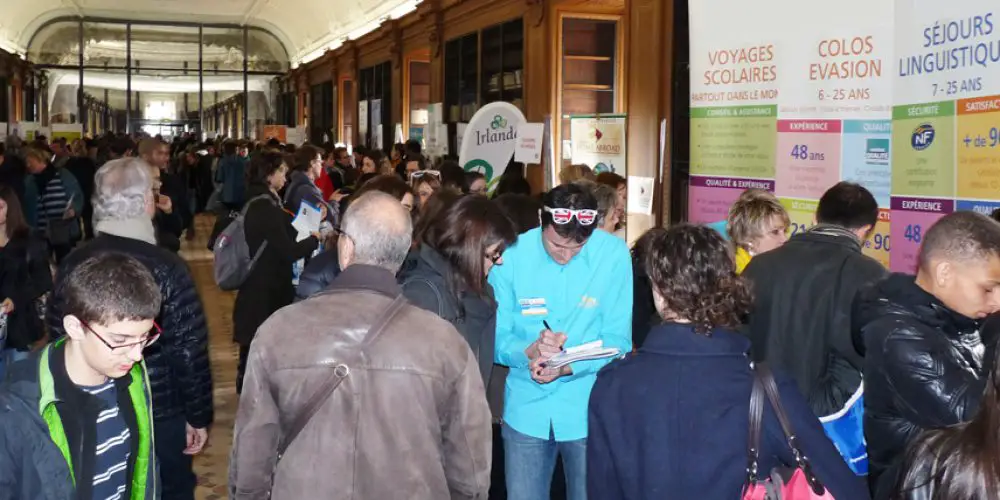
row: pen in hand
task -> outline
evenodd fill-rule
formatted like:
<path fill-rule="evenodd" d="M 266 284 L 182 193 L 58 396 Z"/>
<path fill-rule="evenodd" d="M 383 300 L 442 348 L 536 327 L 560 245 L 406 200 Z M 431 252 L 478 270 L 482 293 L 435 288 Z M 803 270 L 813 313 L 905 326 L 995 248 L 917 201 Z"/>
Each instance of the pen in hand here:
<path fill-rule="evenodd" d="M 553 333 L 555 333 L 555 332 L 548 323 L 547 320 L 542 320 L 545 329 Z M 543 369 L 547 367 L 547 362 L 542 362 L 539 367 L 543 368 Z M 561 345 L 561 352 L 564 352 Z"/>

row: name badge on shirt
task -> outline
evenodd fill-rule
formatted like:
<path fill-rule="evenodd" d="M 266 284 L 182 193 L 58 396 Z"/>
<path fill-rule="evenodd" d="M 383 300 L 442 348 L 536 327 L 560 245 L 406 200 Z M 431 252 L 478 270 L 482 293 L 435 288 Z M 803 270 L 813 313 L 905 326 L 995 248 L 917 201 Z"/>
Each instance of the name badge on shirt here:
<path fill-rule="evenodd" d="M 546 302 L 544 298 L 528 298 L 524 299 L 519 299 L 519 303 L 521 310 L 521 314 L 524 316 L 536 316 L 547 315 L 548 311 L 546 306 Z"/>

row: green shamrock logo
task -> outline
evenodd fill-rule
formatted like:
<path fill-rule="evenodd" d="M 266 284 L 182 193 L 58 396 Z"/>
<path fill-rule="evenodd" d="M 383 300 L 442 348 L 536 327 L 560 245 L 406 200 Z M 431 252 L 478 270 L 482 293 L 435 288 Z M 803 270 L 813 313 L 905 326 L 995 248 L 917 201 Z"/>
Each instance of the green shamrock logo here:
<path fill-rule="evenodd" d="M 491 128 L 495 130 L 498 129 L 506 128 L 508 123 L 507 120 L 500 115 L 496 115 L 491 123 Z"/>

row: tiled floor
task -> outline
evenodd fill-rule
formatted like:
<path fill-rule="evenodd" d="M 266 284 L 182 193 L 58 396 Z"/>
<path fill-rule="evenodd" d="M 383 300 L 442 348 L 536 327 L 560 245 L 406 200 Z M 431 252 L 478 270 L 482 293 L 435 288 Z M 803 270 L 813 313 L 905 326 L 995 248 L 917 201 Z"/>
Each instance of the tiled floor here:
<path fill-rule="evenodd" d="M 213 282 L 211 254 L 206 248 L 206 242 L 214 221 L 211 217 L 199 216 L 196 220 L 196 238 L 191 241 L 184 241 L 181 253 L 189 263 L 204 306 L 208 322 L 210 341 L 210 351 L 214 384 L 215 422 L 211 430 L 208 446 L 202 454 L 195 457 L 194 463 L 198 481 L 196 496 L 197 500 L 218 500 L 228 498 L 227 487 L 228 459 L 231 446 L 233 425 L 238 402 L 235 387 L 235 378 L 238 360 L 238 349 L 232 342 L 232 327 L 231 318 L 235 293 L 221 291 Z"/>

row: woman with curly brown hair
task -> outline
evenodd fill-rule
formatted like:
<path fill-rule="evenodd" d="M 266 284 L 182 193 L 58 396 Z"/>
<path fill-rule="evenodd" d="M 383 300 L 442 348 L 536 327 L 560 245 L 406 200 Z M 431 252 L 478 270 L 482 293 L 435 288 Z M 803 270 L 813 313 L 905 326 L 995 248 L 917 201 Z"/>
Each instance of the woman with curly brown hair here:
<path fill-rule="evenodd" d="M 645 261 L 657 311 L 665 323 L 653 328 L 638 352 L 602 369 L 591 393 L 588 420 L 587 467 L 588 498 L 638 499 L 643 498 L 740 498 L 747 479 L 750 398 L 754 375 L 747 353 L 751 342 L 736 331 L 750 306 L 751 295 L 745 283 L 737 276 L 731 247 L 715 230 L 702 226 L 680 225 L 653 236 L 645 248 Z M 796 435 L 796 444 L 810 462 L 812 471 L 835 499 L 869 499 L 865 482 L 851 472 L 791 379 L 776 374 L 779 395 Z M 762 476 L 778 465 L 794 466 L 796 462 L 774 412 L 765 404 L 757 461 Z"/>

